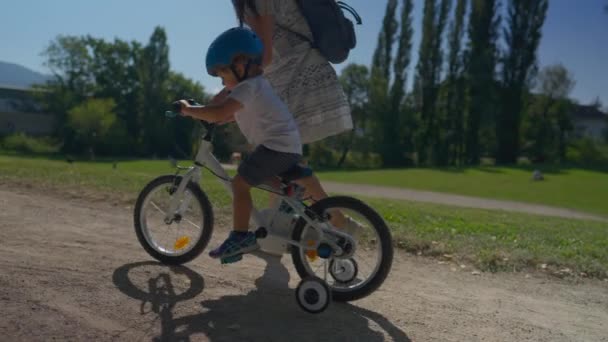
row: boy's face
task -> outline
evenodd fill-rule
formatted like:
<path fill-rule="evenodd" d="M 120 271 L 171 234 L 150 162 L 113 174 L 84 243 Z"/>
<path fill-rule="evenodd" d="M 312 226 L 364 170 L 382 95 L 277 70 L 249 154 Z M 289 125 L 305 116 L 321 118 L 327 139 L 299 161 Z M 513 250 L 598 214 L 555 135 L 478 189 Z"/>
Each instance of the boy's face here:
<path fill-rule="evenodd" d="M 239 82 L 234 74 L 230 68 L 222 68 L 217 70 L 217 74 L 222 80 L 222 84 L 229 89 L 231 89 L 236 86 Z M 245 65 L 237 61 L 234 65 L 239 76 L 244 74 Z"/>
<path fill-rule="evenodd" d="M 237 85 L 238 81 L 230 68 L 226 68 L 224 69 L 218 69 L 217 72 L 218 77 L 222 78 L 222 83 L 226 88 L 230 89 Z"/>

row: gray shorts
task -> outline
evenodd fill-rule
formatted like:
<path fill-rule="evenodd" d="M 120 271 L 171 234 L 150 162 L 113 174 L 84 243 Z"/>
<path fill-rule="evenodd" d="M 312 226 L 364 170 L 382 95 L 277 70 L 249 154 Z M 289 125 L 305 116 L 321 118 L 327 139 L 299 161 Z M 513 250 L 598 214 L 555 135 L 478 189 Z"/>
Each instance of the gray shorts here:
<path fill-rule="evenodd" d="M 286 171 L 292 167 L 300 161 L 302 157 L 300 154 L 280 152 L 269 149 L 262 145 L 258 145 L 252 153 L 247 156 L 239 166 L 237 171 L 240 176 L 244 178 L 247 183 L 252 186 L 256 186 L 261 184 L 265 181 Z"/>

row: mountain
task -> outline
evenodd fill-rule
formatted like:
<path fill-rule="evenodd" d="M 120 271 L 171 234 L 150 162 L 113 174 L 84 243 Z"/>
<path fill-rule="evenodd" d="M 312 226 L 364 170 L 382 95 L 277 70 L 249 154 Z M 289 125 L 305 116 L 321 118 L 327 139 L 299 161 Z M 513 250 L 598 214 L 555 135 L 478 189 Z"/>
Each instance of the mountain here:
<path fill-rule="evenodd" d="M 12 63 L 4 62 L 0 61 L 0 85 L 4 85 L 18 87 L 29 87 L 36 83 L 43 83 L 48 80 L 52 76 L 45 75 L 29 69 L 20 65 Z"/>

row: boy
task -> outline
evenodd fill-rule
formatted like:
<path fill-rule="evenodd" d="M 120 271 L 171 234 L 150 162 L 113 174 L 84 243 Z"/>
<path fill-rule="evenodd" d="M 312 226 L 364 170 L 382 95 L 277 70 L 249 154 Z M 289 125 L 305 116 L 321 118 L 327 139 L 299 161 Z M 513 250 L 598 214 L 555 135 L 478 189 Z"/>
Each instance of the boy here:
<path fill-rule="evenodd" d="M 233 28 L 220 35 L 211 45 L 207 53 L 206 62 L 207 72 L 213 76 L 220 77 L 226 89 L 230 91 L 206 106 L 191 106 L 184 100 L 180 101 L 182 115 L 210 122 L 222 123 L 235 121 L 248 142 L 256 147 L 238 168 L 238 175 L 232 180 L 233 194 L 233 230 L 225 241 L 220 246 L 209 253 L 210 257 L 223 259 L 253 251 L 259 248 L 254 232 L 248 232 L 250 214 L 252 207 L 250 189 L 273 177 L 285 172 L 300 161 L 302 157 L 302 146 L 297 125 L 287 107 L 274 92 L 268 81 L 262 76 L 263 72 L 261 66 L 263 51 L 262 43 L 253 31 L 245 28 Z"/>

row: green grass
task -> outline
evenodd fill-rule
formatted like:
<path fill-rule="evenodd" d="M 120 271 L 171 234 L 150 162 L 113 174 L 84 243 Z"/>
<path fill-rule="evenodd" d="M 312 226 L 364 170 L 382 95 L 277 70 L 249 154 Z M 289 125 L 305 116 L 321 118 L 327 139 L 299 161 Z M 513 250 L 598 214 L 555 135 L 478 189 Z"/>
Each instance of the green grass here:
<path fill-rule="evenodd" d="M 20 182 L 24 180 L 40 186 L 49 187 L 70 191 L 79 190 L 83 192 L 99 192 L 109 194 L 118 191 L 128 201 L 135 198 L 141 189 L 150 181 L 156 177 L 165 174 L 173 174 L 175 171 L 166 160 L 158 161 L 141 160 L 127 161 L 119 161 L 115 170 L 112 161 L 103 161 L 95 162 L 77 161 L 71 164 L 67 163 L 64 159 L 52 159 L 29 157 L 7 156 L 0 156 L 0 180 Z M 209 173 L 205 173 L 201 183 L 208 195 L 212 197 L 222 205 L 227 205 L 229 201 L 229 196 L 217 180 Z M 192 162 L 184 161 L 180 165 L 189 166 Z"/>
<path fill-rule="evenodd" d="M 490 167 L 479 167 L 477 168 L 436 170 L 432 169 L 415 169 L 333 172 L 321 172 L 317 174 L 321 180 L 360 184 L 367 184 L 394 187 L 399 187 L 488 198 L 510 200 L 562 207 L 599 214 L 608 215 L 608 170 L 604 171 L 585 170 L 574 168 L 564 168 L 548 167 L 543 170 L 545 181 L 535 182 L 531 181 L 532 169 L 524 168 Z"/>
<path fill-rule="evenodd" d="M 582 271 L 591 276 L 608 277 L 608 227 L 607 223 L 486 210 L 462 208 L 414 202 L 373 199 L 364 200 L 381 213 L 391 228 L 396 245 L 411 252 L 435 256 L 451 255 L 455 258 L 484 270 L 496 271 L 511 270 L 521 270 L 546 264 L 548 269 L 556 270 L 568 267 L 577 274 Z"/>
<path fill-rule="evenodd" d="M 556 270 L 567 267 L 575 273 L 584 272 L 593 277 L 608 277 L 608 223 L 572 220 L 498 211 L 456 208 L 447 206 L 401 201 L 392 201 L 367 198 L 363 199 L 380 212 L 390 226 L 397 246 L 414 253 L 445 258 L 446 254 L 459 263 L 465 263 L 484 270 L 499 271 L 522 270 L 547 264 L 547 269 Z M 0 185 L 12 182 L 58 191 L 66 191 L 86 198 L 99 193 L 106 194 L 104 198 L 132 204 L 142 187 L 156 176 L 174 172 L 167 161 L 121 161 L 114 170 L 111 162 L 77 162 L 71 165 L 62 160 L 0 156 Z M 229 213 L 229 196 L 213 176 L 205 171 L 201 185 L 210 198 L 215 208 L 225 214 Z M 266 196 L 259 192 L 254 195 L 257 203 L 265 203 Z"/>

